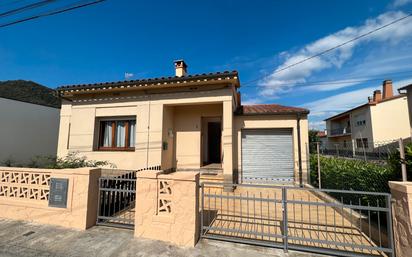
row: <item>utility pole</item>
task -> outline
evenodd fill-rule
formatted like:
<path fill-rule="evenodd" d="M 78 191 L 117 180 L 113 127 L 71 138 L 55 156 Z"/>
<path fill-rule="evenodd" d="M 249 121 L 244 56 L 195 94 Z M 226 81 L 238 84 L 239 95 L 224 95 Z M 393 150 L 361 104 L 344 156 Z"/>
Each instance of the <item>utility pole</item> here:
<path fill-rule="evenodd" d="M 321 188 L 321 175 L 320 160 L 320 145 L 318 141 L 317 143 L 317 162 L 318 178 L 318 184 L 320 190 Z"/>
<path fill-rule="evenodd" d="M 405 151 L 403 141 L 403 140 L 401 137 L 399 140 L 399 146 L 400 158 L 402 173 L 402 181 L 406 182 L 407 180 L 407 173 L 406 166 Z"/>

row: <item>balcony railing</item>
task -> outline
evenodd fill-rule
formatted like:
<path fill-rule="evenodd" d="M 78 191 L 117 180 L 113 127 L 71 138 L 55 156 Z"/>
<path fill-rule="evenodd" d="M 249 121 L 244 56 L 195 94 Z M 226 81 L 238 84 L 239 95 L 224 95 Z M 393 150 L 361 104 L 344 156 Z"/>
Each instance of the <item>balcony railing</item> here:
<path fill-rule="evenodd" d="M 336 135 L 343 135 L 350 134 L 351 132 L 351 128 L 349 127 L 345 127 L 347 128 L 342 128 L 332 129 L 329 131 L 329 135 L 333 136 Z"/>

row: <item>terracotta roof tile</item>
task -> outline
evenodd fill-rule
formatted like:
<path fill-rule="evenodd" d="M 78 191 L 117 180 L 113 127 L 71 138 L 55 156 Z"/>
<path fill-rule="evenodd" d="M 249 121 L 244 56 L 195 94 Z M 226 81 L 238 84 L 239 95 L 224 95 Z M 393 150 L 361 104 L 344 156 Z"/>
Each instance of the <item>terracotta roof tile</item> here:
<path fill-rule="evenodd" d="M 225 79 L 228 77 L 237 79 L 238 75 L 238 71 L 225 71 L 205 74 L 207 73 L 189 75 L 181 77 L 174 76 L 172 77 L 164 77 L 152 78 L 137 80 L 129 80 L 113 82 L 94 83 L 88 84 L 83 84 L 62 86 L 57 88 L 57 91 L 61 92 L 73 90 L 96 89 L 110 87 L 114 88 L 118 87 L 131 85 L 145 86 L 156 84 L 173 83 L 177 83 L 196 79 L 198 80 L 203 79 L 212 80 Z"/>
<path fill-rule="evenodd" d="M 307 114 L 309 113 L 309 110 L 304 108 L 285 106 L 276 104 L 259 104 L 255 105 L 244 105 L 239 108 L 236 113 L 236 114 L 241 115 L 249 115 L 268 114 L 294 114 L 298 113 Z"/>

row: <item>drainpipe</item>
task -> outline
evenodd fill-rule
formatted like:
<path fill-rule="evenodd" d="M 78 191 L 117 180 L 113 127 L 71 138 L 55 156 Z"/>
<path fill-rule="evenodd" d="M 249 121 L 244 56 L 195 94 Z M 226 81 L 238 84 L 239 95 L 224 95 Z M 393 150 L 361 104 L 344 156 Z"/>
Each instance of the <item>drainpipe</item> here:
<path fill-rule="evenodd" d="M 148 122 L 147 139 L 146 156 L 146 169 L 148 169 L 149 165 L 148 166 L 149 160 L 149 152 L 150 136 L 150 124 L 151 108 L 151 96 L 149 95 L 148 112 Z"/>
<path fill-rule="evenodd" d="M 303 179 L 302 162 L 301 144 L 301 129 L 300 127 L 301 113 L 297 113 L 297 126 L 298 152 L 298 156 L 299 174 L 299 186 L 302 187 L 303 187 Z"/>

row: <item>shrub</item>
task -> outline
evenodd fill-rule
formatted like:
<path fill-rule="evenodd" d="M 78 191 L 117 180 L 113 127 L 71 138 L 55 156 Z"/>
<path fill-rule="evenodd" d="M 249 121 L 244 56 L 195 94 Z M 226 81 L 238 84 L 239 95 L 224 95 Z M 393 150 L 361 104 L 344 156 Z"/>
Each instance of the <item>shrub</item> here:
<path fill-rule="evenodd" d="M 401 179 L 402 178 L 401 169 L 401 165 L 400 154 L 399 150 L 396 151 L 389 155 L 388 160 L 388 164 L 390 167 L 394 172 L 397 179 Z M 405 147 L 405 161 L 407 169 L 407 173 L 408 181 L 412 180 L 412 143 L 408 143 Z"/>
<path fill-rule="evenodd" d="M 321 184 L 323 189 L 331 189 L 355 191 L 380 192 L 390 192 L 388 181 L 396 179 L 396 175 L 389 165 L 381 165 L 361 160 L 345 159 L 341 158 L 320 156 L 321 174 Z M 328 193 L 337 199 L 340 200 L 343 196 L 346 203 L 352 202 L 357 205 L 360 198 L 363 204 L 371 204 L 376 205 L 377 201 L 383 203 L 384 198 L 367 195 L 360 195 L 335 193 Z M 313 186 L 318 187 L 317 160 L 317 155 L 310 155 L 311 182 Z"/>
<path fill-rule="evenodd" d="M 109 166 L 113 168 L 116 166 L 107 161 L 102 161 L 88 160 L 86 156 L 79 156 L 79 152 L 69 152 L 67 156 L 60 158 L 53 156 L 36 156 L 29 162 L 27 166 L 33 168 L 39 168 L 62 169 L 71 168 L 92 167 L 96 167 Z"/>

